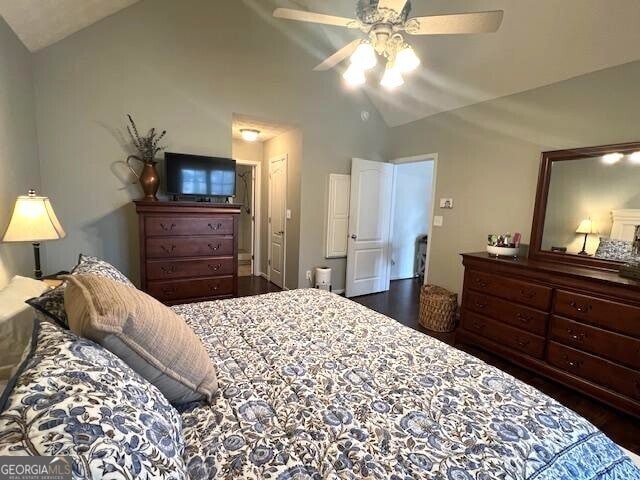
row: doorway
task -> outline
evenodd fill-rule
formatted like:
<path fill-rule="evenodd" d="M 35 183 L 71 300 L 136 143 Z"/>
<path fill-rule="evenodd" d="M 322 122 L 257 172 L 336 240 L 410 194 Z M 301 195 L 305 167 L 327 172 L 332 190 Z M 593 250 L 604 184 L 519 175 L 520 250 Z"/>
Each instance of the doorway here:
<path fill-rule="evenodd" d="M 349 235 L 347 251 L 346 297 L 354 297 L 389 290 L 391 279 L 423 277 L 422 282 L 427 283 L 430 248 L 429 238 L 434 208 L 435 182 L 437 163 L 437 153 L 397 159 L 387 163 L 356 159 L 352 159 L 349 216 Z"/>
<path fill-rule="evenodd" d="M 242 204 L 241 211 L 238 222 L 238 276 L 259 275 L 260 229 L 260 168 L 260 161 L 237 159 L 236 164 L 236 202 Z"/>
<path fill-rule="evenodd" d="M 417 277 L 424 278 L 428 271 L 427 252 L 433 208 L 432 199 L 434 164 L 432 159 L 399 163 L 395 165 L 391 239 L 391 269 L 390 276 L 392 281 Z"/>
<path fill-rule="evenodd" d="M 269 215 L 268 280 L 281 288 L 285 286 L 286 254 L 287 194 L 287 154 L 269 159 Z"/>

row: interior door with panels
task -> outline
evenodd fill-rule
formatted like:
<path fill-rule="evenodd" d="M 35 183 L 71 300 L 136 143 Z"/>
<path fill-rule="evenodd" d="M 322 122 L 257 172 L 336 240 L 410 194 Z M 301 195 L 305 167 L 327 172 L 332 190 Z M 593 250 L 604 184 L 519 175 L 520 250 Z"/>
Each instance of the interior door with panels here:
<path fill-rule="evenodd" d="M 287 171 L 287 157 L 284 156 L 275 158 L 270 161 L 269 182 L 269 256 L 268 277 L 270 281 L 281 288 L 284 288 L 286 256 L 286 193 Z"/>
<path fill-rule="evenodd" d="M 389 290 L 389 281 L 390 227 L 394 165 L 387 163 L 377 162 L 360 159 L 352 159 L 349 226 L 350 237 L 348 242 L 346 296 L 351 297 Z"/>

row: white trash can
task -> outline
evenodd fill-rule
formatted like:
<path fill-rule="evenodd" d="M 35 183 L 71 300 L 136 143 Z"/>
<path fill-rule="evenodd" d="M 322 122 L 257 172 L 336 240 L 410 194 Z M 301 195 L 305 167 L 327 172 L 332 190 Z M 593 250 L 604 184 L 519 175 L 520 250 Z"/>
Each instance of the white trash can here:
<path fill-rule="evenodd" d="M 327 267 L 317 267 L 315 270 L 315 288 L 316 288 L 328 291 L 332 291 L 331 278 L 331 268 Z"/>

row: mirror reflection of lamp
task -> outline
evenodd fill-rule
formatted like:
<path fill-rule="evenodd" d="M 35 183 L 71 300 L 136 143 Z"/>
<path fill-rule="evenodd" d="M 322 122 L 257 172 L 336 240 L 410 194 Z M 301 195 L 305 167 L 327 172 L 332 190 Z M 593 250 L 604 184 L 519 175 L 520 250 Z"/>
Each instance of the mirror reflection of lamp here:
<path fill-rule="evenodd" d="M 586 249 L 587 240 L 589 234 L 593 234 L 597 233 L 594 222 L 590 219 L 585 219 L 581 221 L 577 229 L 576 228 L 576 233 L 580 234 L 584 234 L 584 240 L 582 249 L 579 253 L 579 255 L 589 255 Z"/>

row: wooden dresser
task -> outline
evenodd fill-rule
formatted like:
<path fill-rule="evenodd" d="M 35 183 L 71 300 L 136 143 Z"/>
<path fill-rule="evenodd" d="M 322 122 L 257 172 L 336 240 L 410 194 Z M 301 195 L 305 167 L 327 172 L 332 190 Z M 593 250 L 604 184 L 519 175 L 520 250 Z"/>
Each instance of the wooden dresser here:
<path fill-rule="evenodd" d="M 640 418 L 640 282 L 620 277 L 615 272 L 523 258 L 517 259 L 492 258 L 485 253 L 463 254 L 465 270 L 460 329 L 456 333 L 456 343 L 468 344 L 483 348 Z"/>
<path fill-rule="evenodd" d="M 153 202 L 135 201 L 139 222 L 140 266 L 141 289 L 166 304 L 174 304 L 232 297 L 237 295 L 237 242 L 239 205 L 192 202 Z"/>

